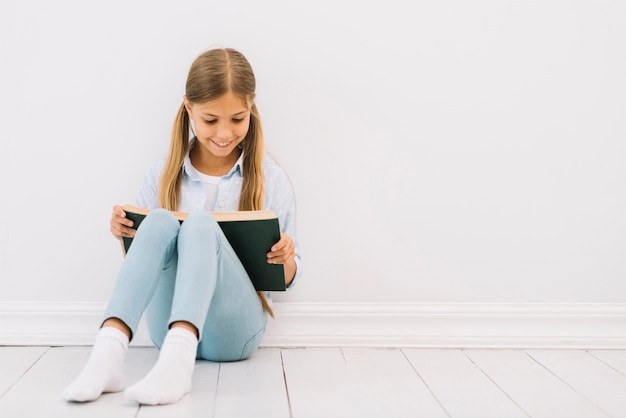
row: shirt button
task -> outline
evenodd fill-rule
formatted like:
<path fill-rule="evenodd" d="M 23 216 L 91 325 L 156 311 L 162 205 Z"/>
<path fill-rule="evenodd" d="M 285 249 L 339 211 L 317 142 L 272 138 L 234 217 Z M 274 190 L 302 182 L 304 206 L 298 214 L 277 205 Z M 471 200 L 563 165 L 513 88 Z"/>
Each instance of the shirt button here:
<path fill-rule="evenodd" d="M 225 205 L 224 201 L 219 201 L 219 207 L 222 208 L 225 206 Z"/>

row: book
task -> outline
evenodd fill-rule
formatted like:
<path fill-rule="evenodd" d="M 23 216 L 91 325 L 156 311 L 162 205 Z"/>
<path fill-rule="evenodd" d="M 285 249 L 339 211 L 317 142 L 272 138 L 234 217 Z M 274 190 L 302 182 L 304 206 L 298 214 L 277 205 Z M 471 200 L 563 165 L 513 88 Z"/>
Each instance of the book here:
<path fill-rule="evenodd" d="M 284 268 L 282 264 L 268 264 L 266 255 L 274 244 L 279 241 L 280 237 L 279 221 L 277 215 L 272 210 L 260 210 L 256 211 L 237 211 L 211 212 L 230 244 L 242 263 L 256 290 L 261 291 L 282 291 L 286 290 L 284 274 Z M 134 222 L 133 228 L 137 229 L 150 210 L 130 205 L 124 205 L 123 209 L 126 213 L 126 217 Z M 133 238 L 122 237 L 123 246 L 126 253 L 130 249 Z M 182 223 L 189 213 L 172 211 L 173 215 Z"/>

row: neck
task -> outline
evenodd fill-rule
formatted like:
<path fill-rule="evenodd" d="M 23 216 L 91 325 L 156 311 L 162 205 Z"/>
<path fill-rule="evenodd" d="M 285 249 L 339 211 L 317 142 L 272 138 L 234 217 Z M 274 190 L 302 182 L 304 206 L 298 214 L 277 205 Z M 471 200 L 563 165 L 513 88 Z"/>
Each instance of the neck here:
<path fill-rule="evenodd" d="M 201 149 L 203 148 L 195 145 L 190 154 L 190 158 L 193 165 L 197 170 L 205 174 L 213 176 L 222 176 L 228 174 L 237 161 L 242 151 L 237 147 L 232 153 L 225 157 L 216 157 L 212 154 Z"/>

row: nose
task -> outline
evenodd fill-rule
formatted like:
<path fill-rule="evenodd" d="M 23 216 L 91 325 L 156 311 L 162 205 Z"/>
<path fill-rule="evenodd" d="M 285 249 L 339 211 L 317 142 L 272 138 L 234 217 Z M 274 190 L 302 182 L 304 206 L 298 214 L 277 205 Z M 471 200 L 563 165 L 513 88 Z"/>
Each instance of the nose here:
<path fill-rule="evenodd" d="M 233 136 L 232 135 L 233 130 L 229 123 L 227 122 L 223 122 L 218 125 L 217 130 L 217 136 L 222 139 L 228 139 Z"/>

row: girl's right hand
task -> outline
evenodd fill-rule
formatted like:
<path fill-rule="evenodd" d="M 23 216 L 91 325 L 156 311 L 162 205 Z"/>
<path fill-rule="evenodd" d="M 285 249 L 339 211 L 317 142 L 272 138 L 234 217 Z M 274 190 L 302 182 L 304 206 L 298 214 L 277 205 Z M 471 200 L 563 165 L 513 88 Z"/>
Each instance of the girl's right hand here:
<path fill-rule="evenodd" d="M 113 206 L 113 210 L 110 222 L 110 231 L 116 238 L 120 239 L 123 237 L 131 237 L 131 238 L 135 236 L 136 230 L 132 228 L 133 224 L 132 220 L 126 218 L 126 214 L 122 207 L 118 205 Z"/>

